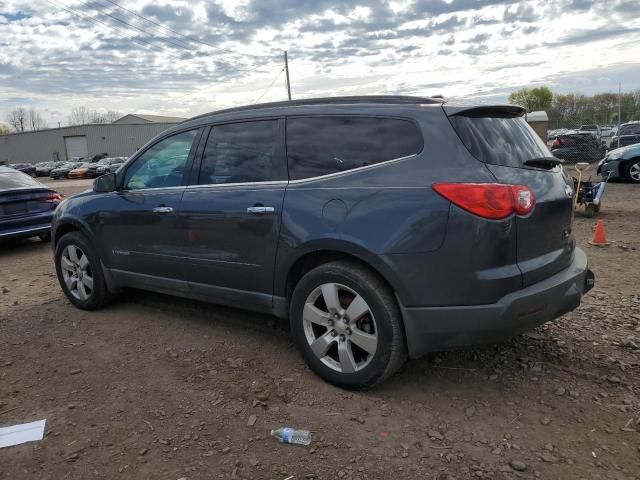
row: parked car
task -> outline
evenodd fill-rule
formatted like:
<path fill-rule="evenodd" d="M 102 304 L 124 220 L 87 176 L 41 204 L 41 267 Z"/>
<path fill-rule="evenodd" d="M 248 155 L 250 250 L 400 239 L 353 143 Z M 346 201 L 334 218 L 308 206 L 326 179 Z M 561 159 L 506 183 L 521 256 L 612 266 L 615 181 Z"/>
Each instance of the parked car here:
<path fill-rule="evenodd" d="M 108 153 L 102 153 L 94 155 L 83 157 L 79 159 L 80 162 L 87 163 L 92 163 L 97 162 L 102 159 L 108 157 Z"/>
<path fill-rule="evenodd" d="M 38 236 L 45 241 L 50 238 L 51 221 L 53 213 L 63 197 L 58 193 L 39 182 L 29 175 L 11 168 L 0 166 L 0 239 Z"/>
<path fill-rule="evenodd" d="M 67 178 L 74 179 L 83 178 L 87 178 L 88 167 L 92 164 L 87 162 L 81 163 L 73 169 L 68 172 Z"/>
<path fill-rule="evenodd" d="M 582 125 L 579 129 L 579 131 L 589 132 L 593 135 L 598 139 L 600 139 L 602 135 L 601 134 L 601 130 L 598 124 L 590 124 L 588 125 Z"/>
<path fill-rule="evenodd" d="M 615 135 L 611 140 L 610 149 L 614 149 L 635 144 L 640 142 L 640 121 L 633 121 L 621 125 Z"/>
<path fill-rule="evenodd" d="M 630 181 L 636 183 L 640 183 L 640 143 L 634 144 L 609 151 L 598 166 L 597 172 L 603 179 L 625 178 Z"/>
<path fill-rule="evenodd" d="M 62 166 L 65 162 L 60 161 L 56 162 L 50 161 L 52 162 L 42 162 L 36 165 L 36 176 L 49 176 L 51 171 L 55 168 Z"/>
<path fill-rule="evenodd" d="M 569 130 L 565 128 L 563 128 L 559 129 L 549 130 L 547 134 L 547 140 L 552 140 L 556 138 L 559 135 L 566 133 Z"/>
<path fill-rule="evenodd" d="M 120 287 L 136 287 L 274 314 L 290 320 L 294 339 L 309 367 L 327 381 L 349 388 L 368 388 L 388 378 L 408 357 L 419 357 L 426 352 L 495 341 L 523 332 L 576 308 L 595 280 L 582 250 L 576 247 L 572 233 L 573 191 L 557 160 L 525 121 L 522 107 L 457 104 L 421 97 L 337 97 L 241 107 L 200 116 L 165 131 L 134 154 L 118 171 L 96 178 L 93 189 L 68 199 L 57 210 L 54 222 L 55 267 L 62 290 L 73 305 L 87 311 L 104 307 Z"/>
<path fill-rule="evenodd" d="M 559 136 L 554 139 L 551 145 L 551 153 L 556 157 L 563 160 L 568 163 L 586 162 L 591 163 L 599 160 L 603 158 L 606 152 L 605 146 L 591 133 L 583 131 L 569 131 L 569 132 Z"/>
<path fill-rule="evenodd" d="M 82 164 L 79 162 L 65 162 L 60 166 L 50 171 L 50 177 L 54 179 L 66 178 L 70 171 Z"/>
<path fill-rule="evenodd" d="M 605 125 L 600 127 L 601 135 L 601 137 L 612 137 L 614 133 L 614 130 L 615 126 L 611 125 Z"/>
<path fill-rule="evenodd" d="M 33 164 L 23 163 L 13 163 L 15 164 L 10 164 L 9 167 L 27 174 L 33 177 L 37 176 L 36 175 L 36 169 L 34 165 Z"/>
<path fill-rule="evenodd" d="M 88 168 L 87 177 L 90 178 L 94 178 L 102 175 L 108 173 L 116 171 L 126 160 L 126 157 L 108 157 L 91 164 Z"/>

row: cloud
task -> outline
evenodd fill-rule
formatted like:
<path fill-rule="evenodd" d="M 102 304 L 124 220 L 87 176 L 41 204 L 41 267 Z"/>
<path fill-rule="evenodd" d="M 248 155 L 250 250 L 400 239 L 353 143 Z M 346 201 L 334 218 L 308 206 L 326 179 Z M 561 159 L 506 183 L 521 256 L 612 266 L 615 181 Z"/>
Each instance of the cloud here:
<path fill-rule="evenodd" d="M 592 30 L 584 30 L 575 32 L 564 37 L 556 41 L 548 42 L 545 44 L 551 46 L 568 45 L 575 45 L 619 37 L 640 33 L 640 27 L 632 28 L 628 28 L 620 26 L 610 26 Z"/>
<path fill-rule="evenodd" d="M 522 2 L 524 3 L 520 3 L 514 8 L 509 7 L 505 8 L 503 16 L 503 21 L 511 23 L 515 22 L 519 22 L 530 23 L 535 22 L 538 18 L 535 11 L 533 7 L 530 3 L 526 3 Z M 577 1 L 583 1 L 581 0 L 574 0 Z"/>
<path fill-rule="evenodd" d="M 566 79 L 594 69 L 613 70 L 637 58 L 637 47 L 640 43 L 640 15 L 636 0 L 587 1 L 583 0 L 408 0 L 159 0 L 117 1 L 135 14 L 102 0 L 61 0 L 79 14 L 75 15 L 41 0 L 4 0 L 0 12 L 0 122 L 11 108 L 21 103 L 48 110 L 51 124 L 73 106 L 187 115 L 250 102 L 270 84 L 282 68 L 282 50 L 289 50 L 293 96 L 405 92 L 412 93 L 437 88 L 441 94 L 477 96 L 520 85 L 524 78 L 533 83 L 549 79 L 548 71 L 565 72 L 564 82 L 575 84 Z M 285 90 L 278 80 L 263 100 L 281 100 Z M 640 76 L 627 76 L 628 88 L 640 88 Z M 594 49 L 589 43 L 607 40 L 607 48 Z M 174 32 L 144 20 L 141 16 L 165 26 Z"/>
<path fill-rule="evenodd" d="M 477 56 L 484 55 L 489 52 L 489 48 L 485 45 L 483 44 L 479 44 L 481 45 L 472 45 L 468 47 L 461 50 L 460 51 L 461 53 L 472 56 Z"/>

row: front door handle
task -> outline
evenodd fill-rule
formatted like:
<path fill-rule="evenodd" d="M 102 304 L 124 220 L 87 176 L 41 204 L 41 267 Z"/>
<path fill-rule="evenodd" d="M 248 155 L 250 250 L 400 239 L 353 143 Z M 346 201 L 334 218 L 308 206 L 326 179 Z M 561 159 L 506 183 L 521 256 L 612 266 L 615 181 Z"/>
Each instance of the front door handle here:
<path fill-rule="evenodd" d="M 256 206 L 252 206 L 254 207 L 248 207 L 247 209 L 247 213 L 256 214 L 261 214 L 274 213 L 275 210 L 274 207 Z"/>
<path fill-rule="evenodd" d="M 152 209 L 153 213 L 162 214 L 169 214 L 173 212 L 173 207 L 159 206 Z"/>

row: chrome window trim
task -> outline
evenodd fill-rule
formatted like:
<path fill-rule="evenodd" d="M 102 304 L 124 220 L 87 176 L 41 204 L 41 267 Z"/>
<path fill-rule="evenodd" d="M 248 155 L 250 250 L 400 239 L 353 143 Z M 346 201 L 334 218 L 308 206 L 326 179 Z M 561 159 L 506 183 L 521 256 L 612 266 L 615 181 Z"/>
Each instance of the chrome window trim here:
<path fill-rule="evenodd" d="M 190 185 L 185 188 L 190 189 L 215 188 L 221 187 L 223 188 L 238 187 L 249 187 L 260 186 L 264 187 L 275 186 L 273 187 L 285 186 L 290 182 L 286 180 L 282 180 L 280 181 L 274 181 L 252 182 L 225 183 L 215 184 L 204 184 Z"/>
<path fill-rule="evenodd" d="M 272 186 L 295 185 L 313 182 L 326 179 L 333 178 L 353 173 L 386 166 L 392 164 L 398 163 L 418 156 L 420 154 L 417 153 L 406 156 L 388 160 L 374 164 L 355 168 L 340 172 L 336 172 L 318 176 L 295 180 L 290 180 L 255 182 L 223 183 L 217 184 L 206 184 L 190 185 L 185 188 L 189 189 L 220 187 L 257 186 Z"/>
<path fill-rule="evenodd" d="M 410 155 L 388 160 L 374 164 L 355 168 L 340 172 L 336 172 L 328 174 L 303 179 L 291 180 L 288 183 L 294 185 L 308 183 L 341 176 L 353 173 L 386 166 L 392 164 L 398 163 L 418 156 L 420 154 L 416 153 Z"/>
<path fill-rule="evenodd" d="M 162 187 L 158 187 L 139 189 L 121 189 L 114 192 L 108 192 L 111 193 L 117 193 L 115 194 L 121 193 L 154 192 L 170 190 L 186 189 L 186 185 L 179 185 L 181 186 Z"/>

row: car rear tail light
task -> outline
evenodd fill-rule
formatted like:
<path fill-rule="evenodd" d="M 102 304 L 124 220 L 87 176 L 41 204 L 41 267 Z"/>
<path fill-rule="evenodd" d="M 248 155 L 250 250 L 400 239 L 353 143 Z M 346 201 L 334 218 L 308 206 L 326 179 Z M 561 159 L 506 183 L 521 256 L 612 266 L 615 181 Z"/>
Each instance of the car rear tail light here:
<path fill-rule="evenodd" d="M 436 183 L 432 186 L 436 192 L 457 206 L 475 215 L 488 219 L 497 220 L 506 218 L 514 214 L 521 216 L 529 214 L 535 206 L 535 199 L 532 191 L 526 186 L 489 183 Z"/>
<path fill-rule="evenodd" d="M 557 138 L 555 138 L 552 143 L 551 145 L 551 149 L 559 148 L 561 144 L 559 139 Z"/>
<path fill-rule="evenodd" d="M 39 200 L 42 202 L 51 203 L 57 203 L 61 202 L 64 197 L 63 195 L 54 192 L 54 193 L 49 194 L 45 197 L 43 197 Z"/>

